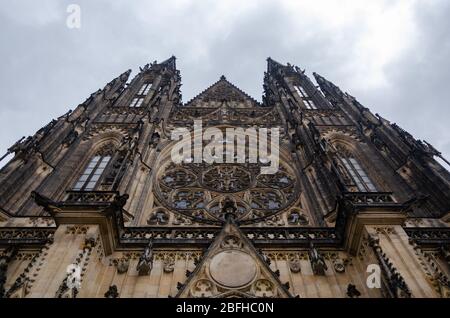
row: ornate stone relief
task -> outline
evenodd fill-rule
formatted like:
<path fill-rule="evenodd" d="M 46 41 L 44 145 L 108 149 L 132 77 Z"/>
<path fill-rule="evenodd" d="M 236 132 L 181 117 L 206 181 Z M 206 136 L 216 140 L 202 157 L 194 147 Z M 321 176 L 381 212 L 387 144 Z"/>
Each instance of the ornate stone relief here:
<path fill-rule="evenodd" d="M 124 274 L 128 272 L 129 266 L 129 259 L 125 258 L 120 258 L 122 259 L 113 260 L 113 262 L 117 269 L 117 273 L 120 274 Z"/>
<path fill-rule="evenodd" d="M 153 243 L 150 239 L 150 241 L 148 245 L 140 257 L 136 268 L 137 272 L 138 270 L 139 276 L 149 276 L 153 267 L 154 254 L 153 253 Z"/>
<path fill-rule="evenodd" d="M 75 225 L 73 226 L 67 226 L 66 229 L 65 233 L 67 234 L 71 234 L 80 235 L 86 234 L 89 229 L 89 226 L 83 225 Z"/>
<path fill-rule="evenodd" d="M 104 295 L 105 298 L 119 298 L 119 296 L 118 289 L 116 285 L 111 285 L 108 290 Z"/>
<path fill-rule="evenodd" d="M 294 273 L 300 273 L 301 271 L 301 264 L 300 259 L 293 259 L 288 261 L 289 263 L 289 267 L 291 272 Z"/>
<path fill-rule="evenodd" d="M 347 296 L 350 298 L 357 298 L 361 296 L 361 294 L 359 290 L 357 289 L 355 285 L 351 284 L 349 284 L 347 288 Z"/>
<path fill-rule="evenodd" d="M 333 266 L 336 272 L 339 273 L 344 273 L 345 271 L 345 265 L 344 260 L 340 259 L 341 258 L 337 258 L 333 260 Z"/>
<path fill-rule="evenodd" d="M 254 296 L 264 298 L 271 298 L 277 296 L 274 284 L 269 280 L 265 279 L 260 279 L 255 282 L 252 289 Z"/>
<path fill-rule="evenodd" d="M 150 225 L 167 225 L 169 222 L 169 213 L 163 209 L 157 209 L 157 210 L 153 212 L 147 222 L 149 226 Z"/>
<path fill-rule="evenodd" d="M 307 216 L 299 209 L 298 208 L 295 208 L 291 209 L 288 215 L 288 223 L 291 225 L 295 225 L 304 226 L 309 225 L 309 221 Z"/>
<path fill-rule="evenodd" d="M 248 220 L 272 217 L 274 218 L 266 220 L 268 226 L 279 226 L 284 225 L 286 221 L 273 216 L 277 213 L 293 204 L 298 197 L 298 186 L 294 171 L 285 164 L 282 164 L 278 173 L 273 175 L 260 175 L 260 167 L 252 164 L 245 164 L 239 165 L 227 164 L 210 166 L 202 164 L 188 164 L 176 165 L 171 163 L 159 169 L 155 190 L 155 194 L 162 205 L 169 209 L 194 218 L 199 222 L 210 220 L 222 221 L 224 217 L 222 213 L 225 201 L 233 201 L 237 208 L 238 220 Z M 292 224 L 304 225 L 308 222 L 306 216 L 298 210 L 292 212 Z"/>
<path fill-rule="evenodd" d="M 175 256 L 169 255 L 165 255 L 163 261 L 163 269 L 164 273 L 171 273 L 174 271 L 175 263 Z"/>
<path fill-rule="evenodd" d="M 239 231 L 235 225 L 231 224 L 226 224 L 220 235 L 216 239 L 198 264 L 194 275 L 188 272 L 188 280 L 184 284 L 179 283 L 179 290 L 178 297 L 227 297 L 232 294 L 236 297 L 238 295 L 246 297 L 289 297 L 290 295 L 285 287 L 280 283 L 278 279 L 279 274 L 275 273 L 268 267 L 268 263 L 265 259 L 265 255 L 261 255 Z"/>
<path fill-rule="evenodd" d="M 317 275 L 325 275 L 328 268 L 327 264 L 325 263 L 325 259 L 320 252 L 316 249 L 312 243 L 311 243 L 309 252 L 309 256 L 312 269 L 314 274 Z"/>
<path fill-rule="evenodd" d="M 68 271 L 64 279 L 61 283 L 55 295 L 55 298 L 76 298 L 79 292 L 89 261 L 92 251 L 97 243 L 98 239 L 90 236 L 86 235 L 85 241 L 73 263 L 68 265 L 72 265 L 72 270 L 68 270 Z M 80 270 L 80 281 L 77 283 L 75 283 L 79 278 L 75 275 L 78 267 Z"/>
<path fill-rule="evenodd" d="M 415 253 L 419 260 L 419 262 L 428 280 L 431 284 L 436 292 L 443 298 L 450 298 L 450 279 L 443 269 L 441 264 L 439 262 L 440 259 L 445 261 L 447 261 L 441 251 L 425 251 L 412 241 L 410 242 L 414 249 Z"/>
<path fill-rule="evenodd" d="M 20 251 L 16 254 L 15 259 L 21 261 L 28 260 L 30 261 L 26 268 L 23 271 L 17 278 L 14 283 L 10 286 L 5 295 L 6 298 L 25 298 L 30 292 L 37 278 L 42 267 L 45 263 L 51 243 L 47 243 L 37 252 L 30 253 L 28 252 L 20 252 Z"/>

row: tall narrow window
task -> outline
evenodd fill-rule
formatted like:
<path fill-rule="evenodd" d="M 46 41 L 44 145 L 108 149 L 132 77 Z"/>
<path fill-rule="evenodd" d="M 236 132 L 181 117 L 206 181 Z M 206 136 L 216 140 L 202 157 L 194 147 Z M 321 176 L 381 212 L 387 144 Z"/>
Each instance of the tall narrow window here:
<path fill-rule="evenodd" d="M 152 87 L 152 83 L 144 83 L 141 87 L 136 96 L 131 102 L 129 106 L 132 107 L 141 107 L 144 101 L 146 94 L 147 96 L 149 92 Z"/>
<path fill-rule="evenodd" d="M 72 190 L 79 191 L 91 191 L 95 189 L 106 167 L 111 159 L 111 155 L 95 155 L 91 160 L 76 184 Z"/>
<path fill-rule="evenodd" d="M 306 92 L 303 87 L 299 85 L 296 85 L 294 86 L 296 90 L 300 97 L 305 98 L 309 98 L 308 94 Z"/>
<path fill-rule="evenodd" d="M 309 96 L 303 87 L 299 85 L 295 85 L 294 87 L 297 93 L 300 97 L 304 103 L 308 110 L 309 109 L 317 109 L 316 105 L 315 104 L 311 98 Z"/>
<path fill-rule="evenodd" d="M 317 109 L 317 108 L 314 102 L 310 99 L 303 99 L 303 100 L 305 104 L 308 109 Z"/>
<path fill-rule="evenodd" d="M 348 156 L 340 158 L 344 165 L 346 169 L 355 183 L 357 188 L 361 192 L 377 192 L 377 190 L 373 183 L 359 163 L 355 158 Z"/>
<path fill-rule="evenodd" d="M 145 96 L 148 94 L 152 86 L 152 84 L 150 83 L 145 83 L 145 85 L 144 83 L 139 91 L 138 95 Z"/>
<path fill-rule="evenodd" d="M 143 97 L 137 97 L 133 99 L 130 105 L 130 107 L 141 107 L 142 103 L 143 103 L 144 99 Z"/>

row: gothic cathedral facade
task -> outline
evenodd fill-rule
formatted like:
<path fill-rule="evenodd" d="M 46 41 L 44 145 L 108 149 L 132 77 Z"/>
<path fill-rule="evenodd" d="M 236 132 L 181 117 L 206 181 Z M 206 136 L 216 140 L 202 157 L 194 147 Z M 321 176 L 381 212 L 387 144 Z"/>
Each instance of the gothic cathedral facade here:
<path fill-rule="evenodd" d="M 262 102 L 253 99 L 223 77 L 189 102 L 182 103 L 181 80 L 175 57 L 162 62 L 145 65 L 133 79 L 129 70 L 113 80 L 73 110 L 54 120 L 30 137 L 21 139 L 8 150 L 11 160 L 0 170 L 0 297 L 10 298 L 185 297 L 272 297 L 276 298 L 357 297 L 450 297 L 450 173 L 438 162 L 446 160 L 430 144 L 416 139 L 397 125 L 372 112 L 328 80 L 314 73 L 316 84 L 298 67 L 268 59 Z M 218 141 L 222 144 L 234 144 L 239 137 L 247 141 L 256 130 L 279 128 L 279 165 L 276 174 L 261 174 L 262 161 L 225 162 L 210 164 L 200 160 L 172 161 L 172 153 L 176 142 L 170 134 L 178 127 L 193 133 L 195 120 L 202 120 L 203 129 L 212 128 L 220 132 L 236 127 L 236 136 Z"/>

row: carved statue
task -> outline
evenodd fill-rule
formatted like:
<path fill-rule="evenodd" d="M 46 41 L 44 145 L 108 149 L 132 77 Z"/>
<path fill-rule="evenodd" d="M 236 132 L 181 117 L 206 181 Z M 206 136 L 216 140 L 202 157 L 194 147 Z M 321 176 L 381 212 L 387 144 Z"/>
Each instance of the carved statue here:
<path fill-rule="evenodd" d="M 293 260 L 289 260 L 289 267 L 292 273 L 300 273 L 301 271 L 301 263 L 299 259 L 291 259 Z"/>
<path fill-rule="evenodd" d="M 123 258 L 118 260 L 116 265 L 118 274 L 124 274 L 128 272 L 129 264 L 129 259 L 127 258 Z"/>
<path fill-rule="evenodd" d="M 306 225 L 309 223 L 307 219 L 304 215 L 297 211 L 293 211 L 289 214 L 288 219 L 288 223 L 292 225 Z"/>
<path fill-rule="evenodd" d="M 55 202 L 49 198 L 42 195 L 35 191 L 33 191 L 32 193 L 31 191 L 31 196 L 34 200 L 37 205 L 43 207 L 45 211 L 51 214 L 54 211 L 55 207 Z"/>
<path fill-rule="evenodd" d="M 157 131 L 152 134 L 151 139 L 149 144 L 152 148 L 156 148 L 159 143 L 160 139 L 161 139 L 160 135 Z"/>
<path fill-rule="evenodd" d="M 164 211 L 155 211 L 150 217 L 148 221 L 149 226 L 150 225 L 154 225 L 158 224 L 159 225 L 164 225 L 168 224 L 169 218 L 168 214 Z"/>
<path fill-rule="evenodd" d="M 15 254 L 17 250 L 13 245 L 12 247 L 10 247 L 6 250 L 0 255 L 0 298 L 3 298 L 5 294 L 5 290 L 4 286 L 6 282 L 6 277 L 8 266 Z"/>
<path fill-rule="evenodd" d="M 347 296 L 351 298 L 357 298 L 362 295 L 361 294 L 358 290 L 355 285 L 351 284 L 349 284 L 347 288 Z"/>
<path fill-rule="evenodd" d="M 341 258 L 337 258 L 333 260 L 333 266 L 336 272 L 339 273 L 344 273 L 345 271 L 345 263 Z"/>
<path fill-rule="evenodd" d="M 153 250 L 153 243 L 151 240 L 148 245 L 145 249 L 143 254 L 141 256 L 138 263 L 137 268 L 136 268 L 139 274 L 139 276 L 149 276 L 153 267 L 153 257 L 154 259 Z"/>
<path fill-rule="evenodd" d="M 174 271 L 175 264 L 175 260 L 174 257 L 167 255 L 166 255 L 163 260 L 163 271 L 166 273 L 170 273 Z"/>
<path fill-rule="evenodd" d="M 225 217 L 226 218 L 232 216 L 230 217 L 234 217 L 237 209 L 236 210 L 236 205 L 234 201 L 233 202 L 230 198 L 226 198 L 224 201 L 222 208 L 222 212 Z"/>
<path fill-rule="evenodd" d="M 113 285 L 109 287 L 108 291 L 104 294 L 105 298 L 119 298 L 119 296 L 118 289 L 116 285 Z"/>
<path fill-rule="evenodd" d="M 323 257 L 314 246 L 312 242 L 310 242 L 310 246 L 309 255 L 312 268 L 313 271 L 315 275 L 325 275 L 325 273 L 328 268 Z"/>
<path fill-rule="evenodd" d="M 447 263 L 450 264 L 450 247 L 448 246 L 444 246 L 444 245 L 440 247 L 440 250 L 441 254 Z"/>
<path fill-rule="evenodd" d="M 336 160 L 334 159 L 333 161 L 339 175 L 342 179 L 344 184 L 346 185 L 350 185 L 353 184 L 353 180 L 352 179 L 348 173 L 348 170 L 341 164 L 340 160 Z"/>

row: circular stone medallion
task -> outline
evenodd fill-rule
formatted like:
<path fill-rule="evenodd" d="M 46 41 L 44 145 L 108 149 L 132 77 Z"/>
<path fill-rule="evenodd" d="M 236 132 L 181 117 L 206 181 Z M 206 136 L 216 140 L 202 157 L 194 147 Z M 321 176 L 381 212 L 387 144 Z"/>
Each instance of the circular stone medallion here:
<path fill-rule="evenodd" d="M 209 267 L 210 273 L 213 279 L 218 283 L 224 286 L 232 288 L 236 288 L 244 286 L 249 283 L 255 278 L 257 270 L 256 264 L 251 256 L 243 252 L 234 250 L 221 252 L 213 257 Z"/>

